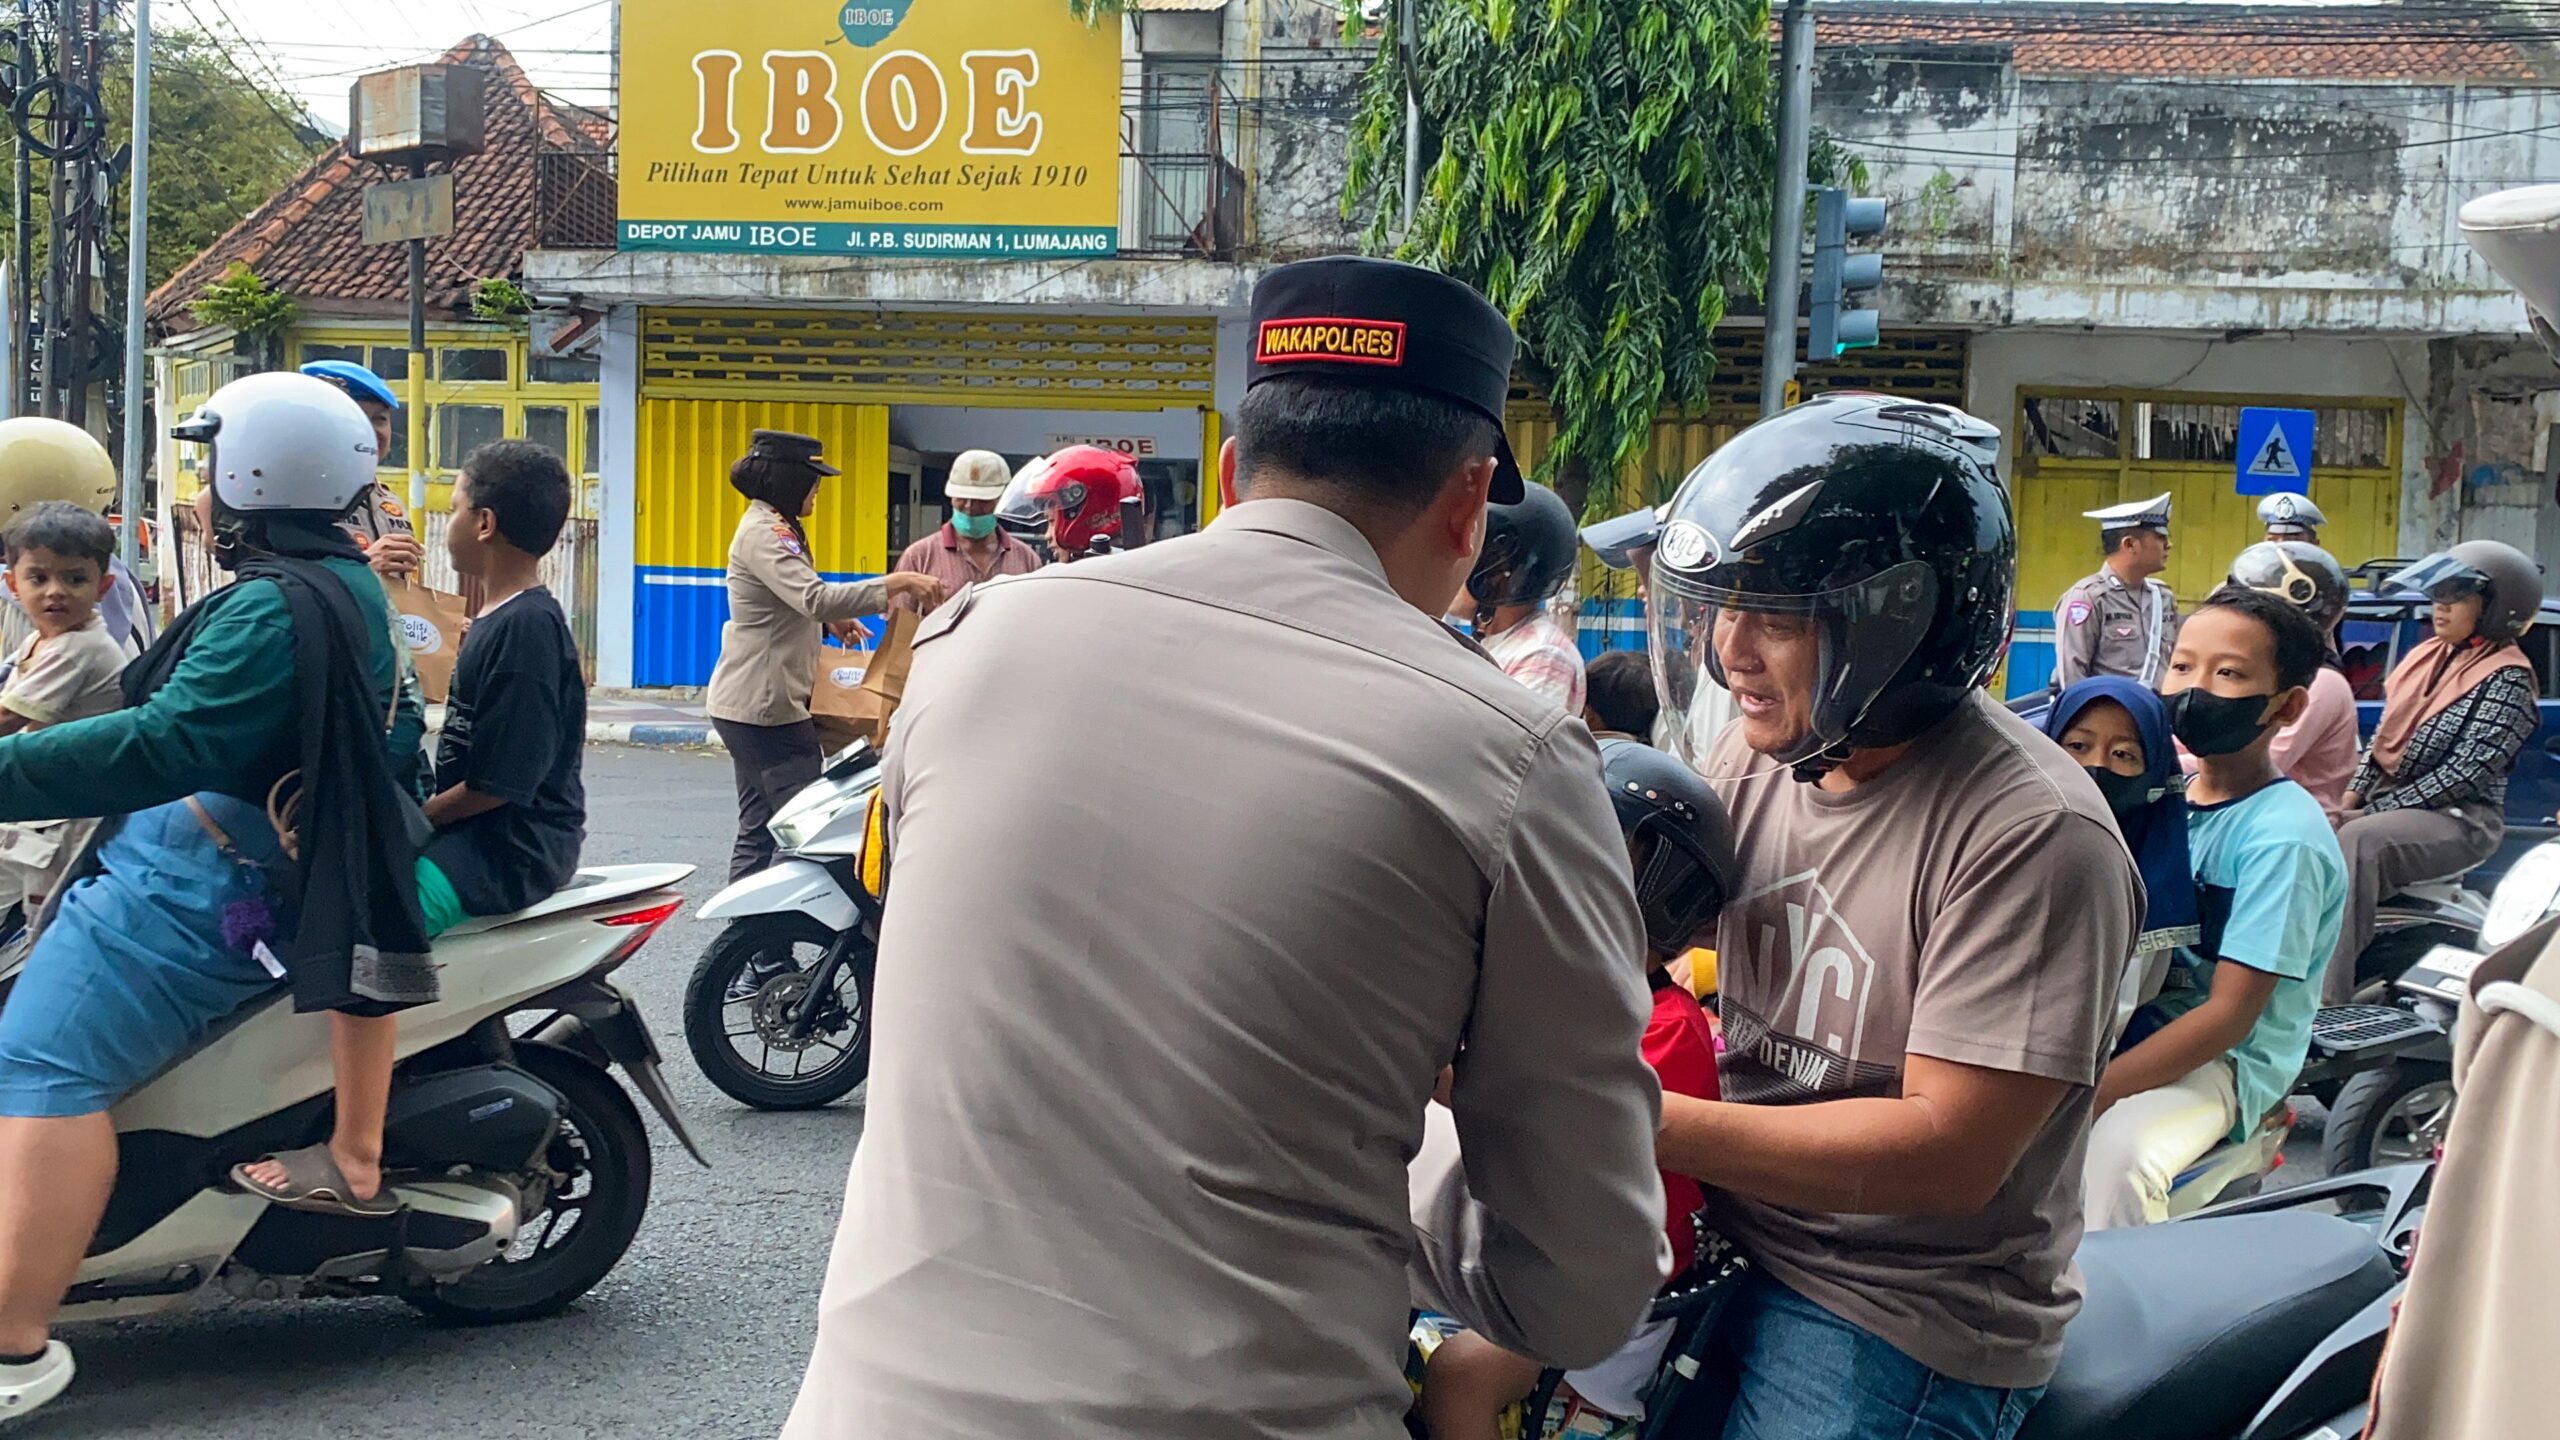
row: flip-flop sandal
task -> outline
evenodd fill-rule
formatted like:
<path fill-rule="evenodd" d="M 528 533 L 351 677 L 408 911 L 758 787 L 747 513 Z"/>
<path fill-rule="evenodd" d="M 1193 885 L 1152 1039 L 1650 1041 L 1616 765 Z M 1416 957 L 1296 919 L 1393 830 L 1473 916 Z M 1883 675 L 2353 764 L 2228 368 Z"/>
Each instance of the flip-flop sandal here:
<path fill-rule="evenodd" d="M 232 1182 L 248 1193 L 285 1207 L 308 1212 L 366 1219 L 396 1215 L 401 1206 L 386 1187 L 369 1200 L 358 1200 L 325 1144 L 276 1154 L 265 1159 L 284 1168 L 287 1180 L 281 1186 L 270 1186 L 249 1178 L 249 1165 L 235 1166 L 230 1173 Z"/>

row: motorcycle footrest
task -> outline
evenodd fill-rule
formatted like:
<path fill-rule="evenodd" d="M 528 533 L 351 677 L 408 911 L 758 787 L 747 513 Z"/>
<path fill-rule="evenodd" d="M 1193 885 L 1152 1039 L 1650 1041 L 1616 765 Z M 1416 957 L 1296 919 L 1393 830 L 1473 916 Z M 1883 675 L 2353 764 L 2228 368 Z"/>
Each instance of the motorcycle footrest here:
<path fill-rule="evenodd" d="M 2350 1004 L 2322 1008 L 2315 1017 L 2312 1038 L 2315 1049 L 2332 1058 L 2351 1059 L 2393 1052 L 2421 1042 L 2441 1033 L 2436 1023 L 2397 1006 Z"/>

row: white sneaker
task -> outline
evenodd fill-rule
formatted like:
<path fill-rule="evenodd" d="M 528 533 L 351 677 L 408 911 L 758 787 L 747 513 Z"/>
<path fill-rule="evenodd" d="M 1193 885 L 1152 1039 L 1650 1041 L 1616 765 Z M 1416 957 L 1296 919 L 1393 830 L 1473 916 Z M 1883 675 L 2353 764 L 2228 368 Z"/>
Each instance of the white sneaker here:
<path fill-rule="evenodd" d="M 0 1421 L 30 1414 L 58 1396 L 72 1382 L 76 1369 L 69 1347 L 59 1340 L 51 1340 L 40 1359 L 24 1364 L 0 1364 Z"/>

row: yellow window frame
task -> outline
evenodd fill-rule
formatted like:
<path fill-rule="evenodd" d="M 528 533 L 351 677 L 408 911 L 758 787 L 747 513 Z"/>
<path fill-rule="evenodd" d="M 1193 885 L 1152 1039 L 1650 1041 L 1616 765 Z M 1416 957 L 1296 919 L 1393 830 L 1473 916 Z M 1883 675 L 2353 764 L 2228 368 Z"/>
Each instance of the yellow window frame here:
<path fill-rule="evenodd" d="M 532 357 L 529 335 L 512 328 L 447 327 L 431 327 L 426 340 L 431 356 L 454 350 L 501 349 L 508 353 L 508 381 L 447 381 L 428 377 L 423 383 L 429 511 L 449 511 L 454 468 L 436 463 L 437 412 L 445 405 L 484 406 L 500 410 L 503 437 L 523 438 L 527 407 L 565 407 L 570 411 L 566 458 L 572 475 L 581 479 L 578 513 L 593 513 L 592 486 L 582 482 L 598 469 L 594 458 L 585 455 L 586 411 L 602 408 L 599 383 L 535 382 L 530 377 Z M 406 327 L 324 323 L 298 328 L 291 339 L 290 364 L 300 366 L 310 346 L 407 348 Z M 384 469 L 380 476 L 397 491 L 405 486 L 406 470 Z M 393 381 L 393 388 L 407 397 L 407 381 Z M 431 377 L 441 362 L 431 357 L 429 363 Z"/>

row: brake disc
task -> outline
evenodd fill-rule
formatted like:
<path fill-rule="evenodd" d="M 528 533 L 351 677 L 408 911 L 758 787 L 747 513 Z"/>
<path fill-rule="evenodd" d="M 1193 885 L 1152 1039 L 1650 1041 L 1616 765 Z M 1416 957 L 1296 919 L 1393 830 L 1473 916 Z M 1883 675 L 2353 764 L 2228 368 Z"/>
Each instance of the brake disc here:
<path fill-rule="evenodd" d="M 809 989 L 810 977 L 807 972 L 796 971 L 767 982 L 759 992 L 753 1007 L 754 1024 L 760 1040 L 776 1052 L 797 1054 L 819 1043 L 827 1033 L 827 1015 L 822 1013 L 803 1035 L 791 1035 L 791 1016 Z"/>

